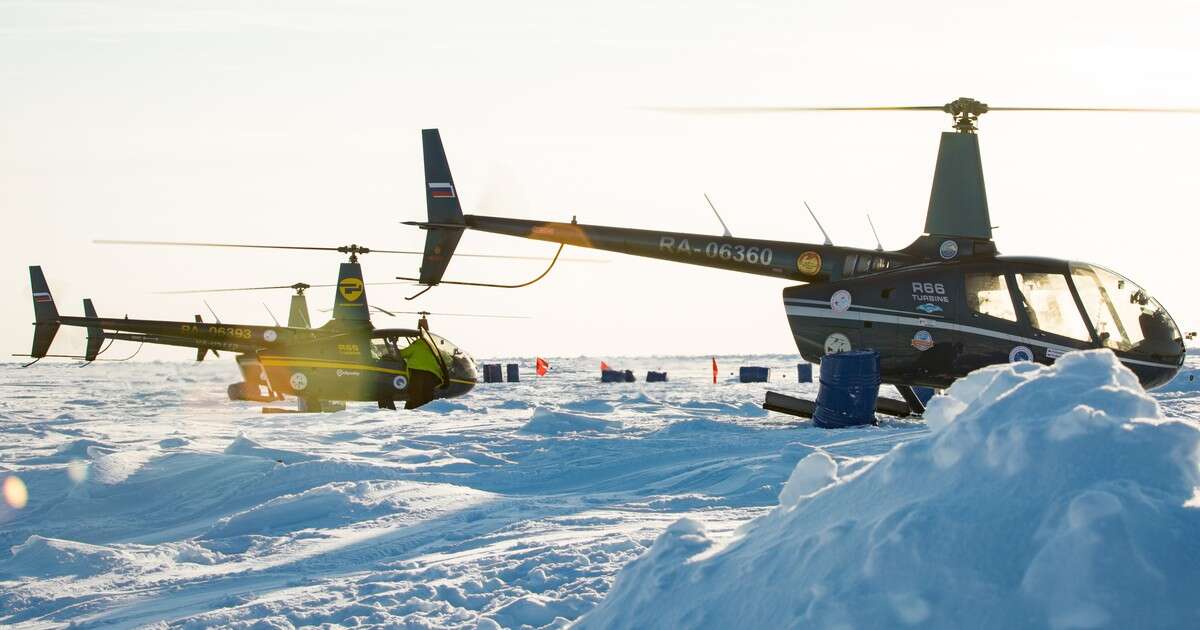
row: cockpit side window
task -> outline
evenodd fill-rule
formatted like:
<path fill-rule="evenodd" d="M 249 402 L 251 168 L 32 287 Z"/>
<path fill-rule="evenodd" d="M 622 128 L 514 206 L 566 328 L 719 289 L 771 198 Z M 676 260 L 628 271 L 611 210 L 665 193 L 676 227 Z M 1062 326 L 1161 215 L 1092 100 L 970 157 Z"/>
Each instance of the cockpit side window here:
<path fill-rule="evenodd" d="M 1005 276 L 998 273 L 966 273 L 965 280 L 967 305 L 971 312 L 989 316 L 1013 322 L 1017 321 L 1016 313 L 1012 301 Z"/>
<path fill-rule="evenodd" d="M 1082 317 L 1075 303 L 1065 275 L 1053 273 L 1032 272 L 1015 275 L 1018 290 L 1026 303 L 1030 321 L 1034 328 L 1050 333 L 1082 341 L 1090 341 L 1090 335 Z"/>

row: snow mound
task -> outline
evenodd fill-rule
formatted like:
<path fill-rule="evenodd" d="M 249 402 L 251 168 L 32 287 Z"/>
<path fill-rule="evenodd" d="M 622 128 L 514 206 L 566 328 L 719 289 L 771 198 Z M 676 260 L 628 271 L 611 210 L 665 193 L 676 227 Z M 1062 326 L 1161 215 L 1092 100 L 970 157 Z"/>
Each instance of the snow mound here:
<path fill-rule="evenodd" d="M 54 577 L 70 575 L 86 577 L 110 572 L 129 564 L 129 560 L 119 551 L 107 547 L 34 535 L 29 537 L 24 543 L 11 548 L 12 557 L 0 563 L 0 574 L 33 577 Z"/>
<path fill-rule="evenodd" d="M 622 427 L 622 422 L 550 410 L 540 407 L 536 407 L 529 421 L 519 429 L 524 433 L 543 435 L 560 435 L 569 433 L 592 432 L 602 432 L 618 430 Z"/>
<path fill-rule="evenodd" d="M 470 408 L 466 405 L 458 402 L 454 402 L 442 399 L 438 399 L 425 404 L 420 407 L 420 411 L 443 414 L 458 411 L 470 411 Z"/>
<path fill-rule="evenodd" d="M 782 492 L 780 507 L 742 527 L 739 536 L 722 548 L 697 521 L 682 519 L 666 530 L 646 553 L 622 570 L 607 598 L 578 624 L 579 628 L 761 627 L 879 627 L 992 628 L 1193 627 L 1200 623 L 1200 601 L 1194 594 L 1200 570 L 1200 430 L 1185 422 L 1163 419 L 1157 404 L 1109 351 L 1070 352 L 1048 367 L 1025 363 L 989 367 L 967 376 L 931 403 L 927 416 L 932 434 L 897 447 L 874 463 L 841 475 L 829 456 L 817 451 L 800 461 Z"/>
<path fill-rule="evenodd" d="M 287 464 L 315 459 L 315 457 L 300 452 L 266 447 L 251 439 L 243 433 L 239 434 L 224 450 L 224 454 L 264 458 Z"/>
<path fill-rule="evenodd" d="M 406 514 L 421 510 L 436 497 L 446 494 L 448 490 L 438 491 L 438 485 L 401 481 L 332 482 L 295 494 L 281 496 L 247 510 L 222 519 L 209 530 L 207 537 L 212 539 L 253 534 L 271 534 L 283 531 L 316 528 L 327 528 L 343 524 L 368 520 L 387 515 Z M 485 494 L 478 491 L 455 489 L 461 500 L 474 499 Z"/>

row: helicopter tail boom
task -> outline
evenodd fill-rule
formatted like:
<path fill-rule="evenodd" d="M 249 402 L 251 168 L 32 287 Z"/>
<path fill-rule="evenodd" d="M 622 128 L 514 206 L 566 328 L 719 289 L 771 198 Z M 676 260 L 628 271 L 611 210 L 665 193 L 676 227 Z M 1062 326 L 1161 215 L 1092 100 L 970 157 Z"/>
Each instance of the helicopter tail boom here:
<path fill-rule="evenodd" d="M 861 252 L 871 255 L 870 251 L 843 247 L 661 231 L 529 220 L 473 215 L 465 215 L 466 227 L 470 229 L 685 263 L 806 282 L 822 282 L 830 280 L 845 254 Z"/>

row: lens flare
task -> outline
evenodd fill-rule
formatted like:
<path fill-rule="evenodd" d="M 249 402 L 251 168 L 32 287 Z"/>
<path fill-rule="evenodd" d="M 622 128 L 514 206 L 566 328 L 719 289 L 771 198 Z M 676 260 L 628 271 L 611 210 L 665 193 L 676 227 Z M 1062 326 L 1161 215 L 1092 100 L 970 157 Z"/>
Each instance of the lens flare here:
<path fill-rule="evenodd" d="M 89 470 L 89 462 L 82 460 L 72 460 L 67 467 L 67 473 L 72 482 L 78 484 L 83 482 L 87 479 Z"/>
<path fill-rule="evenodd" d="M 14 509 L 21 509 L 26 506 L 28 499 L 28 494 L 27 489 L 23 481 L 18 477 L 13 474 L 5 478 L 3 485 L 3 494 L 5 502 L 8 506 Z"/>

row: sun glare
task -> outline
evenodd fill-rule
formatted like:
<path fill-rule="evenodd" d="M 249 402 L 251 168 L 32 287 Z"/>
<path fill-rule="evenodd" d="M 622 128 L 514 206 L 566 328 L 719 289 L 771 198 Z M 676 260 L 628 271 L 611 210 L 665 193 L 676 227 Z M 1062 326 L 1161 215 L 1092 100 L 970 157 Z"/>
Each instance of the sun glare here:
<path fill-rule="evenodd" d="M 28 499 L 28 494 L 27 489 L 23 481 L 18 477 L 13 474 L 5 478 L 3 485 L 3 494 L 5 502 L 8 506 L 14 509 L 21 509 L 26 506 Z"/>

